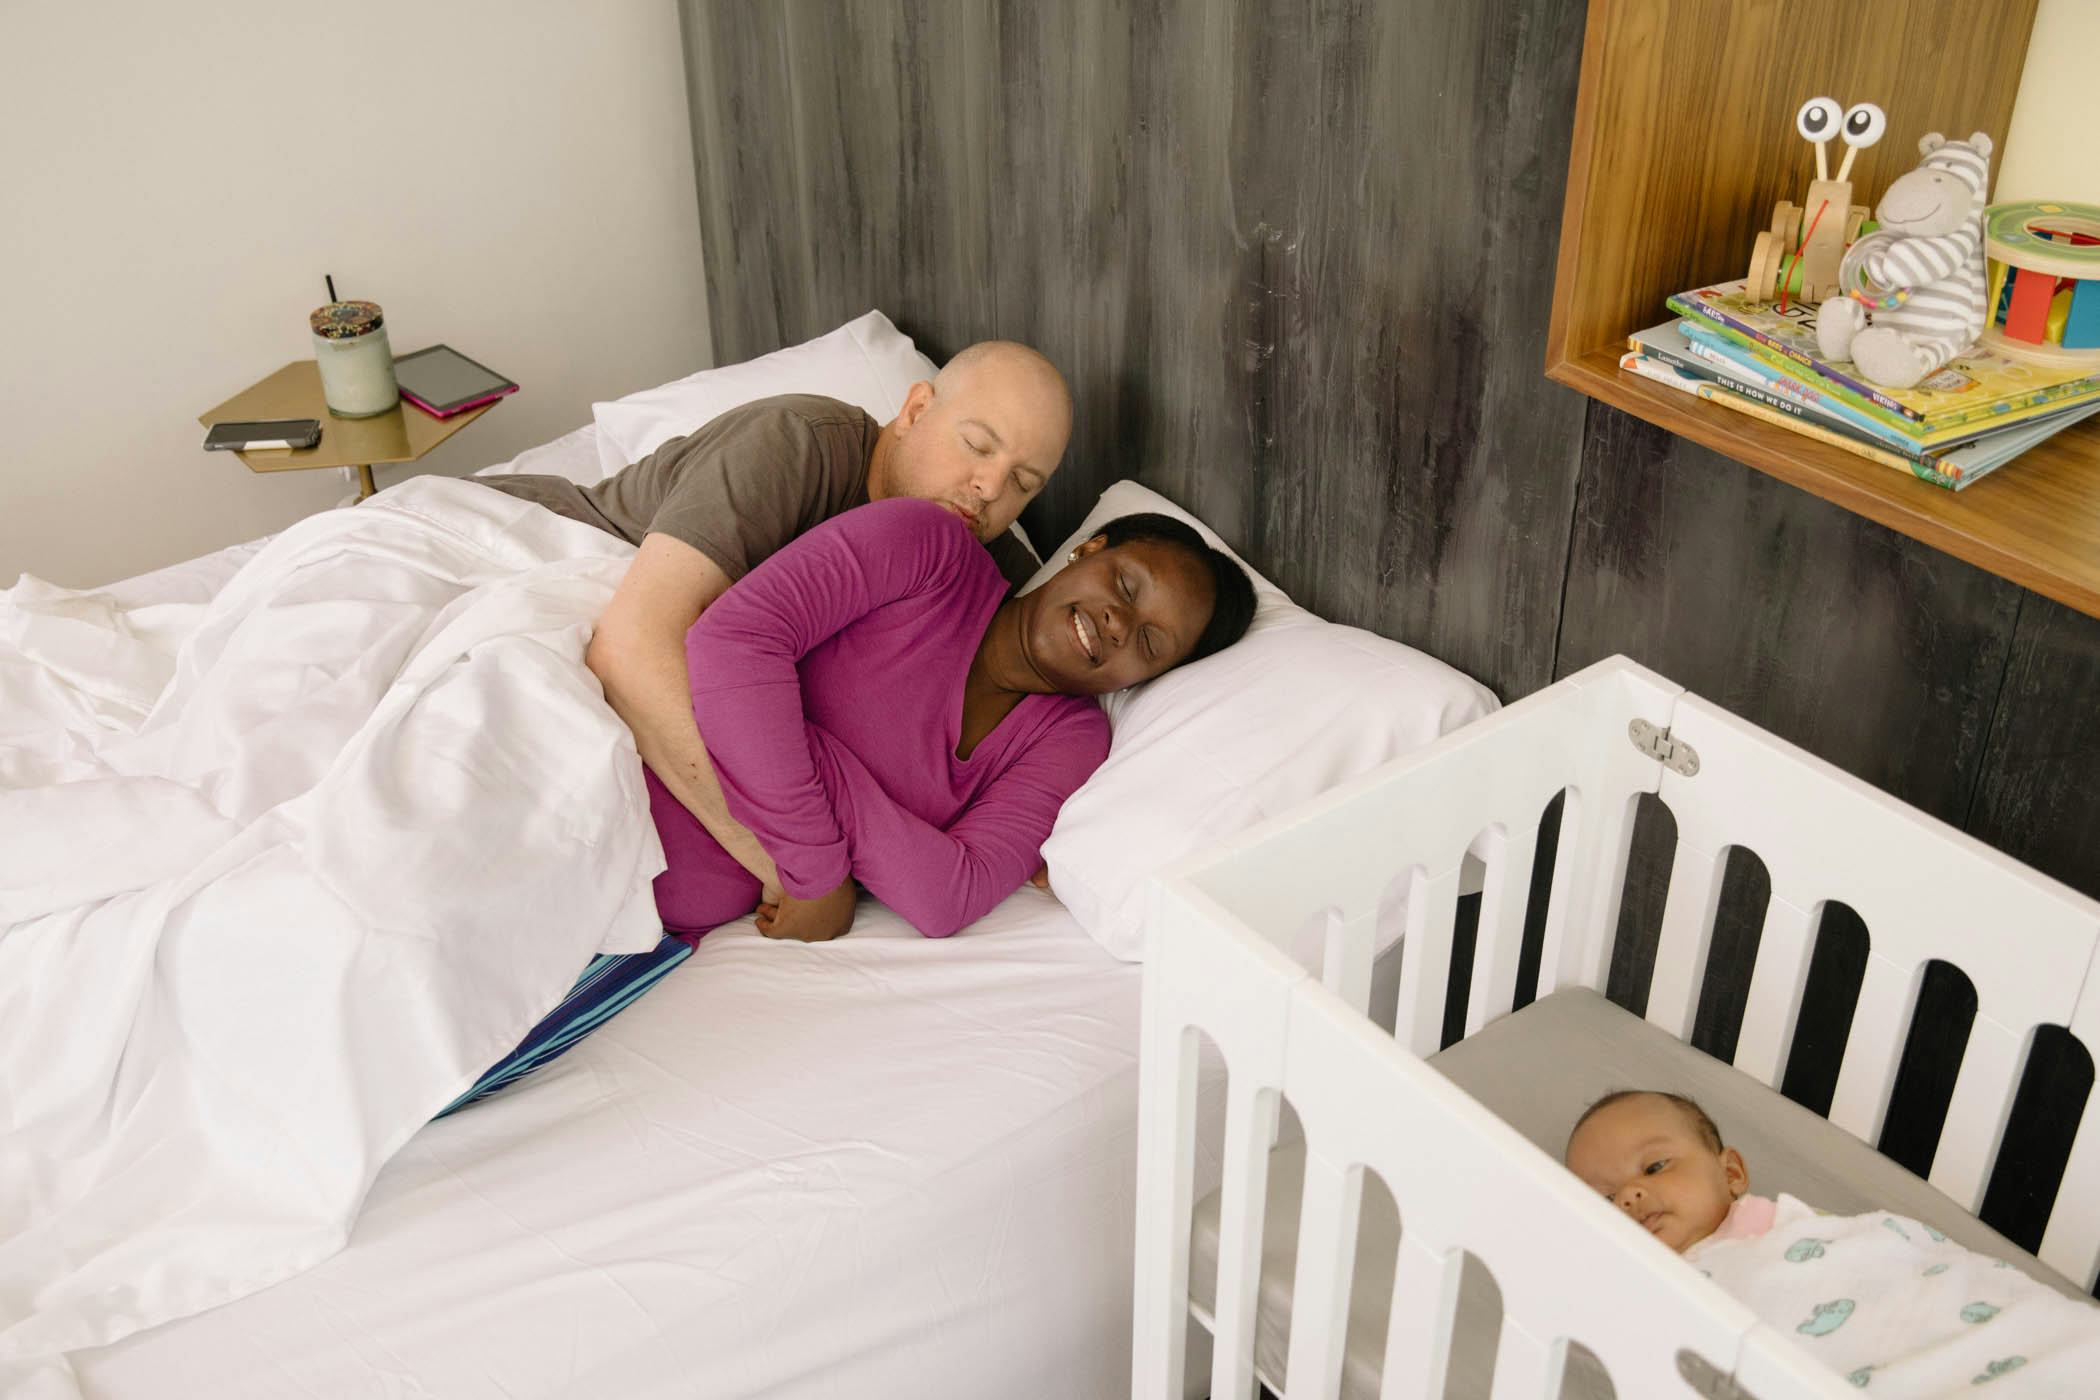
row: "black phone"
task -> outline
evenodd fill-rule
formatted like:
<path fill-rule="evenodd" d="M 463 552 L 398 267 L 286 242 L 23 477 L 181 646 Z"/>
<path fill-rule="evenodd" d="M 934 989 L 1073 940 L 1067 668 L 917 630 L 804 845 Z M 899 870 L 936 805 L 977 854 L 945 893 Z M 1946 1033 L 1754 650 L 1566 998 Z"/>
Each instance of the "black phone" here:
<path fill-rule="evenodd" d="M 210 427 L 203 445 L 205 450 L 253 450 L 309 448 L 317 444 L 321 434 L 320 423 L 315 419 L 223 421 Z"/>

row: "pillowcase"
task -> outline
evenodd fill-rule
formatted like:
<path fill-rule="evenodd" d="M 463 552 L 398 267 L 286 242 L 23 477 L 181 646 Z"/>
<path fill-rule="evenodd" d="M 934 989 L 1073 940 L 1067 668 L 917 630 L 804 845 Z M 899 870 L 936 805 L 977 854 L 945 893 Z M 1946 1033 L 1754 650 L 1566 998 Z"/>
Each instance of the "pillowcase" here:
<path fill-rule="evenodd" d="M 938 368 L 882 312 L 873 310 L 827 334 L 741 363 L 710 369 L 612 402 L 593 405 L 601 481 L 642 458 L 666 441 L 693 431 L 725 411 L 760 399 L 788 393 L 820 394 L 860 406 L 880 423 L 895 417 L 913 383 L 934 378 Z"/>
<path fill-rule="evenodd" d="M 1233 647 L 1103 700 L 1113 731 L 1109 758 L 1065 804 L 1043 851 L 1056 895 L 1104 949 L 1123 960 L 1139 961 L 1144 955 L 1144 887 L 1151 874 L 1191 852 L 1220 841 L 1499 708 L 1494 696 L 1471 678 L 1422 652 L 1361 629 L 1326 622 L 1294 604 L 1279 588 L 1250 569 L 1257 596 L 1257 612 L 1245 638 Z M 1187 512 L 1134 481 L 1113 484 L 1027 587 L 1036 587 L 1063 565 L 1067 555 L 1110 518 L 1155 511 L 1185 520 L 1220 550 L 1224 542 Z"/>

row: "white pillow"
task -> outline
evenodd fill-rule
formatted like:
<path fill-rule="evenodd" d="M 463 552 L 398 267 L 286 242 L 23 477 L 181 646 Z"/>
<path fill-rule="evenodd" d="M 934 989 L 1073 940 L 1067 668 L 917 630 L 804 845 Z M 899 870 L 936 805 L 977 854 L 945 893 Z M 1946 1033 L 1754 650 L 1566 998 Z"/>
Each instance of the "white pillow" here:
<path fill-rule="evenodd" d="M 1497 709 L 1495 696 L 1463 673 L 1412 648 L 1363 630 L 1327 622 L 1300 608 L 1272 583 L 1249 569 L 1257 594 L 1257 613 L 1245 639 L 1229 649 L 1103 701 L 1112 725 L 1112 749 L 1103 765 L 1064 806 L 1043 851 L 1056 895 L 1106 951 L 1127 961 L 1143 959 L 1143 885 L 1156 870 Z M 1082 524 L 1028 584 L 1037 587 L 1107 520 L 1132 513 L 1159 512 L 1186 521 L 1222 550 L 1223 541 L 1184 510 L 1135 482 L 1121 481 L 1105 492 Z"/>
<path fill-rule="evenodd" d="M 820 394 L 860 406 L 880 423 L 895 417 L 913 383 L 933 378 L 938 369 L 882 312 L 873 310 L 821 337 L 740 363 L 706 370 L 659 387 L 630 394 L 614 402 L 593 404 L 601 480 L 614 474 L 672 438 L 692 432 L 723 412 L 757 400 L 787 393 Z"/>
<path fill-rule="evenodd" d="M 596 448 L 597 434 L 595 424 L 586 424 L 560 437 L 525 450 L 508 462 L 491 465 L 473 474 L 481 477 L 522 474 L 553 475 L 563 477 L 580 486 L 591 486 L 604 479 Z"/>

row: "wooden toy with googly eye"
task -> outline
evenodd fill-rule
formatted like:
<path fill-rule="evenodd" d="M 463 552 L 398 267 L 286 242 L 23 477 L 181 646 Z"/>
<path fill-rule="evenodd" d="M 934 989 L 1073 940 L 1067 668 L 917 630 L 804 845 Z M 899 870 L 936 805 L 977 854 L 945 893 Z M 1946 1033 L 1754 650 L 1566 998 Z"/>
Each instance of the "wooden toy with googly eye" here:
<path fill-rule="evenodd" d="M 1838 292 L 1838 270 L 1845 248 L 1855 239 L 1870 213 L 1866 205 L 1852 203 L 1849 174 L 1858 152 L 1879 142 L 1888 126 L 1882 109 L 1868 101 L 1844 110 L 1832 97 L 1813 97 L 1797 112 L 1796 131 L 1816 147 L 1817 178 L 1810 183 L 1803 205 L 1782 201 L 1775 205 L 1769 228 L 1756 236 L 1746 280 L 1745 299 L 1753 304 L 1797 298 L 1813 306 Z M 1835 134 L 1849 147 L 1835 180 L 1829 177 L 1827 146 Z"/>

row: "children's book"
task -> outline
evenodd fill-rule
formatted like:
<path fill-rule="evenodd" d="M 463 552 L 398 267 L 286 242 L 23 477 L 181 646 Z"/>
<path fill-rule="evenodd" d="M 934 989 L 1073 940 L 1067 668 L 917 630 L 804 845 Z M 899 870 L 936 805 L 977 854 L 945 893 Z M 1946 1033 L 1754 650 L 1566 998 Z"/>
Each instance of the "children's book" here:
<path fill-rule="evenodd" d="M 1744 283 L 1737 279 L 1669 297 L 1668 308 L 1705 325 L 1783 373 L 1905 433 L 1916 447 L 1943 445 L 1974 433 L 1981 426 L 2000 427 L 2100 396 L 2100 377 L 2087 368 L 2031 365 L 1979 345 L 1910 389 L 1890 389 L 1859 379 L 1852 363 L 1823 361 L 1815 330 L 1815 307 L 1799 302 L 1753 306 L 1743 297 Z"/>
<path fill-rule="evenodd" d="M 1702 329 L 1705 324 L 1679 320 L 1636 332 L 1628 338 L 1629 348 L 1679 368 L 1695 376 L 1717 382 L 1766 405 L 1905 455 L 1918 455 L 1919 449 L 1910 437 L 1835 398 L 1791 379 L 1725 338 Z"/>
<path fill-rule="evenodd" d="M 1791 405 L 1791 413 L 1752 398 L 1738 386 L 1703 376 L 1697 368 L 1686 368 L 1634 349 L 1621 357 L 1620 367 L 1692 395 L 1794 431 L 1946 489 L 1960 491 L 2056 433 L 2100 411 L 2100 399 L 2029 423 L 2021 424 L 1953 448 L 1920 453 L 1902 453 L 1818 421 Z"/>

